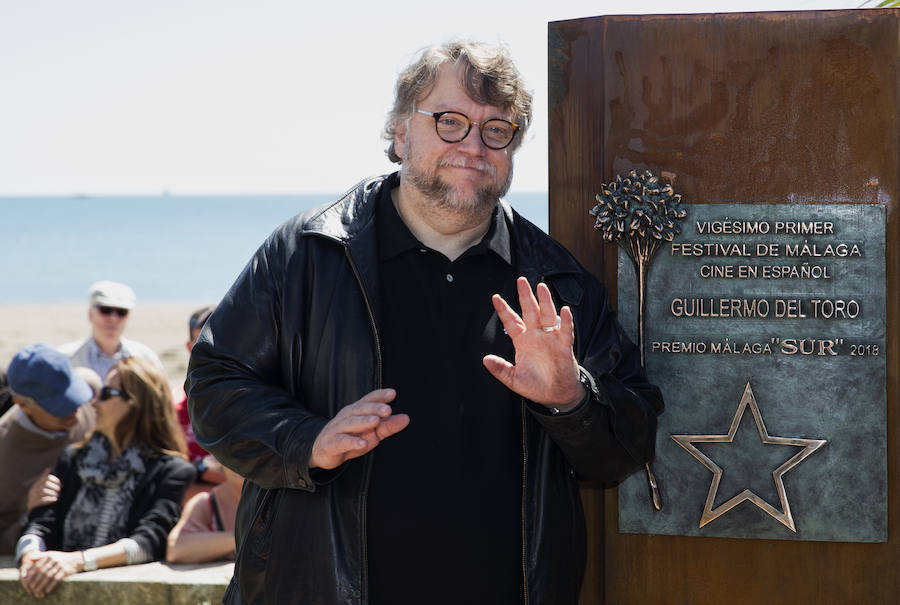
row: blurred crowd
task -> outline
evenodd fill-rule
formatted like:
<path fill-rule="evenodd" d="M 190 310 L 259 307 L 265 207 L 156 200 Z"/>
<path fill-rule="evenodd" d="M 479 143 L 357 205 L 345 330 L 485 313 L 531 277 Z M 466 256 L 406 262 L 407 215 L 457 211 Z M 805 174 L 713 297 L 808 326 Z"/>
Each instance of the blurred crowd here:
<path fill-rule="evenodd" d="M 244 479 L 222 466 L 196 443 L 192 430 L 182 385 L 169 385 L 158 356 L 147 346 L 124 336 L 137 297 L 128 285 L 102 280 L 89 287 L 89 336 L 56 348 L 46 343 L 31 344 L 17 353 L 0 377 L 0 555 L 14 555 L 22 587 L 37 598 L 47 595 L 67 576 L 100 568 L 162 560 L 172 563 L 197 563 L 235 558 L 234 521 Z M 214 308 L 206 305 L 189 316 L 187 346 L 189 352 Z"/>

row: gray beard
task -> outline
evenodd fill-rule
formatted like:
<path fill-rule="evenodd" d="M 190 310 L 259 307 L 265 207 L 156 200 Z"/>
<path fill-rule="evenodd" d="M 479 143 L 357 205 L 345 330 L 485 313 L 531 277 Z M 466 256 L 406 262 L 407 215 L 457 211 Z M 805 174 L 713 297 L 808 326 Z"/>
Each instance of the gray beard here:
<path fill-rule="evenodd" d="M 512 164 L 505 182 L 495 186 L 489 185 L 478 188 L 471 197 L 464 197 L 460 195 L 453 185 L 444 181 L 434 173 L 418 170 L 411 166 L 409 162 L 404 162 L 401 166 L 401 178 L 406 180 L 425 197 L 432 201 L 435 208 L 446 211 L 475 220 L 481 220 L 491 212 L 499 199 L 506 194 L 510 186 L 513 175 Z M 407 159 L 409 150 L 407 143 Z"/>

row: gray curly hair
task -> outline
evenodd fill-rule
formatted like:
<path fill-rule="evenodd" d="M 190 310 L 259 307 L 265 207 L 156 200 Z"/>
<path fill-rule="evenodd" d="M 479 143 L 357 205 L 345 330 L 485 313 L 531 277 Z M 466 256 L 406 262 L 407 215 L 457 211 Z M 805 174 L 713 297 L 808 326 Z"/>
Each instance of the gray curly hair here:
<path fill-rule="evenodd" d="M 427 95 L 436 82 L 441 68 L 448 64 L 463 67 L 463 83 L 470 98 L 479 103 L 496 106 L 513 113 L 513 121 L 519 125 L 519 134 L 509 147 L 513 153 L 521 143 L 532 119 L 532 93 L 526 89 L 522 78 L 505 47 L 467 41 L 454 41 L 423 49 L 409 66 L 401 72 L 396 83 L 394 104 L 387 117 L 383 135 L 390 143 L 385 153 L 393 163 L 401 163 L 401 158 L 397 155 L 394 144 L 397 124 L 410 118 L 419 99 Z"/>

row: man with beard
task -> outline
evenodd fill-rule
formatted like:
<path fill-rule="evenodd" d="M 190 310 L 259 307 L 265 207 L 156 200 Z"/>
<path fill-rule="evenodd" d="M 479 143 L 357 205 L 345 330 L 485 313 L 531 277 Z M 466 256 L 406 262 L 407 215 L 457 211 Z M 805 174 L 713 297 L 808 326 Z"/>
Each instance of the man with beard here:
<path fill-rule="evenodd" d="M 225 603 L 482 604 L 576 604 L 585 566 L 585 532 L 578 479 L 615 481 L 643 465 L 652 456 L 660 394 L 645 378 L 635 347 L 622 335 L 602 285 L 582 268 L 568 252 L 500 200 L 510 185 L 513 158 L 531 119 L 531 97 L 505 50 L 475 43 L 452 43 L 425 50 L 399 77 L 394 106 L 387 121 L 388 157 L 401 165 L 398 173 L 363 181 L 336 202 L 300 215 L 278 228 L 262 246 L 210 318 L 192 352 L 186 387 L 197 442 L 247 479 L 237 518 L 237 561 Z"/>

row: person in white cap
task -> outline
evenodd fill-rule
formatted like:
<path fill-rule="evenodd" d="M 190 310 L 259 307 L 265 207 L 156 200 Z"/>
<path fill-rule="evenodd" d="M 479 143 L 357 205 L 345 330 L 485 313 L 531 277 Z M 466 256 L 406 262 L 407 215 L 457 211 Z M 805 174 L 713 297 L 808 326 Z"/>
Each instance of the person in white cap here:
<path fill-rule="evenodd" d="M 162 368 L 162 364 L 157 355 L 146 345 L 123 337 L 130 311 L 134 308 L 136 299 L 134 291 L 127 285 L 111 281 L 98 281 L 91 286 L 89 292 L 89 319 L 93 331 L 89 338 L 64 344 L 58 350 L 69 356 L 74 366 L 91 368 L 103 378 L 117 361 L 132 356 L 147 360 Z"/>

